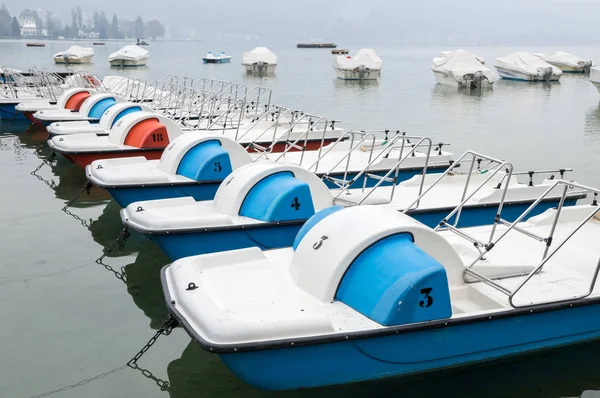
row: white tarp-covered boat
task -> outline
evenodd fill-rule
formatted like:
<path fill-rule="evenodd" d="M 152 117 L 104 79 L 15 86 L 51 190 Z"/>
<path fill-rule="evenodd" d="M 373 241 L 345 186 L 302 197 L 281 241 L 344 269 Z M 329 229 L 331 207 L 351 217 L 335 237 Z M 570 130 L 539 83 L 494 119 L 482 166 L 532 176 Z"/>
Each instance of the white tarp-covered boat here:
<path fill-rule="evenodd" d="M 277 65 L 277 58 L 274 53 L 265 47 L 257 47 L 251 51 L 243 53 L 242 58 L 242 65 L 244 66 L 247 73 L 260 74 L 273 74 Z"/>
<path fill-rule="evenodd" d="M 123 67 L 127 67 L 144 66 L 149 58 L 149 52 L 146 50 L 136 45 L 127 45 L 119 50 L 109 55 L 108 60 L 111 66 Z"/>
<path fill-rule="evenodd" d="M 64 64 L 64 63 L 73 64 L 91 63 L 92 58 L 95 53 L 92 48 L 88 48 L 77 46 L 71 46 L 65 51 L 59 52 L 54 55 L 54 59 L 55 63 Z"/>
<path fill-rule="evenodd" d="M 444 85 L 458 87 L 468 87 L 466 88 L 476 87 L 491 86 L 494 82 L 496 78 L 494 72 L 488 68 L 484 66 L 476 56 L 464 50 L 457 50 L 452 52 L 448 52 L 446 56 L 433 58 L 432 70 L 438 83 Z"/>
<path fill-rule="evenodd" d="M 562 75 L 562 71 L 557 67 L 550 64 L 533 54 L 526 52 L 517 52 L 505 57 L 501 57 L 496 59 L 494 66 L 502 78 L 513 80 L 530 81 L 558 81 Z"/>
<path fill-rule="evenodd" d="M 600 93 L 600 68 L 598 67 L 592 67 L 590 70 L 590 81 L 598 90 Z"/>
<path fill-rule="evenodd" d="M 546 62 L 560 69 L 564 72 L 579 73 L 589 73 L 592 64 L 592 60 L 584 60 L 572 54 L 562 51 L 557 51 L 552 53 L 536 53 L 534 54 Z"/>
<path fill-rule="evenodd" d="M 360 49 L 354 57 L 346 56 L 336 56 L 334 62 L 333 66 L 336 71 L 338 78 L 346 80 L 375 80 L 379 77 L 383 62 L 381 58 L 377 55 L 373 49 Z"/>

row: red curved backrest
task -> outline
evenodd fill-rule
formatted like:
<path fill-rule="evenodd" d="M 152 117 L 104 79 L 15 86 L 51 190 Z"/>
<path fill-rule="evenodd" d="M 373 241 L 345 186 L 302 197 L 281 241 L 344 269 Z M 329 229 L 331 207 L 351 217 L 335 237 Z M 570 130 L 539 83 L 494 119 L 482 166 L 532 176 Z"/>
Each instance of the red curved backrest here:
<path fill-rule="evenodd" d="M 151 118 L 139 122 L 130 129 L 125 140 L 124 144 L 127 145 L 139 148 L 165 148 L 169 143 L 169 138 L 166 127 L 156 118 Z"/>
<path fill-rule="evenodd" d="M 67 101 L 65 105 L 65 109 L 73 110 L 74 111 L 78 111 L 83 103 L 91 94 L 88 92 L 79 92 L 74 94 L 67 100 Z"/>

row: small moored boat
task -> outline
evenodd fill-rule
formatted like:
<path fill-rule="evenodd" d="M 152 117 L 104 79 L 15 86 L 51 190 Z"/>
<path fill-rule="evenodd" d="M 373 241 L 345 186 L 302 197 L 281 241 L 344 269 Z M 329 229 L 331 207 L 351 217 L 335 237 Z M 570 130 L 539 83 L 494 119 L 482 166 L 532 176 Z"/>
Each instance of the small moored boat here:
<path fill-rule="evenodd" d="M 330 208 L 314 215 L 298 233 L 291 248 L 265 251 L 253 248 L 184 258 L 164 267 L 160 275 L 168 309 L 198 345 L 209 352 L 216 353 L 230 370 L 247 383 L 262 389 L 285 390 L 355 382 L 436 370 L 487 361 L 600 338 L 600 287 L 595 283 L 600 270 L 600 248 L 593 243 L 600 239 L 597 204 L 554 208 L 522 221 L 544 194 L 513 222 L 507 222 L 499 212 L 493 223 L 471 228 L 457 228 L 442 222 L 434 230 L 399 212 L 376 206 L 361 206 L 344 209 Z M 565 192 L 571 182 L 558 180 L 548 189 Z M 599 190 L 575 184 L 577 188 L 599 194 Z"/>
<path fill-rule="evenodd" d="M 29 42 L 25 44 L 27 45 L 25 46 L 30 47 L 45 47 L 45 43 L 43 42 Z"/>
<path fill-rule="evenodd" d="M 446 55 L 442 57 L 437 57 L 433 59 L 432 70 L 437 82 L 443 85 L 465 88 L 472 88 L 491 87 L 495 81 L 495 75 L 489 68 L 485 67 L 475 55 L 463 50 L 456 50 L 456 51 L 445 53 Z"/>
<path fill-rule="evenodd" d="M 100 136 L 105 136 L 109 135 L 111 129 L 120 119 L 129 114 L 142 111 L 154 113 L 156 111 L 141 104 L 124 101 L 121 101 L 107 108 L 97 122 L 94 120 L 68 121 L 64 122 L 54 122 L 47 126 L 49 137 L 92 133 Z"/>
<path fill-rule="evenodd" d="M 182 135 L 173 140 L 159 160 L 148 160 L 144 158 L 111 159 L 94 162 L 86 168 L 86 177 L 95 185 L 106 189 L 123 208 L 134 202 L 181 197 L 191 197 L 197 201 L 212 200 L 223 180 L 233 171 L 247 164 L 257 161 L 263 161 L 267 157 L 260 153 L 248 153 L 243 146 L 231 139 L 215 133 L 195 133 Z M 369 174 L 384 176 L 395 163 L 402 136 L 394 136 L 369 148 L 361 144 L 355 136 L 365 135 L 363 132 L 347 132 L 334 143 L 328 145 L 319 150 L 298 151 L 269 156 L 270 161 L 301 166 L 319 176 L 329 188 L 335 188 L 338 180 L 355 178 L 372 158 L 380 158 L 370 166 Z M 403 181 L 423 172 L 425 168 L 429 173 L 442 172 L 455 160 L 451 153 L 443 151 L 439 146 L 430 150 L 429 157 L 420 149 L 399 168 L 395 181 Z M 358 178 L 356 185 L 364 183 L 370 188 L 378 180 Z"/>
<path fill-rule="evenodd" d="M 339 79 L 348 80 L 376 80 L 380 75 L 382 65 L 382 61 L 373 49 L 360 49 L 353 57 L 347 56 L 337 56 L 335 57 L 333 66 Z"/>
<path fill-rule="evenodd" d="M 222 52 L 216 55 L 215 56 L 212 52 L 208 52 L 207 55 L 202 58 L 205 64 L 214 63 L 218 64 L 223 63 L 228 63 L 230 62 L 232 57 Z"/>
<path fill-rule="evenodd" d="M 337 55 L 344 55 L 349 53 L 349 50 L 345 49 L 332 49 L 331 52 L 332 54 Z"/>
<path fill-rule="evenodd" d="M 77 111 L 70 109 L 60 109 L 40 110 L 34 113 L 34 118 L 38 120 L 40 124 L 47 125 L 56 122 L 83 121 L 94 123 L 98 122 L 106 110 L 120 102 L 125 102 L 123 98 L 117 95 L 108 93 L 96 93 L 86 96 L 86 91 L 81 91 L 80 98 L 86 97 L 81 103 Z M 75 100 L 74 95 L 70 99 Z"/>
<path fill-rule="evenodd" d="M 557 51 L 552 53 L 535 53 L 536 56 L 548 63 L 560 69 L 564 72 L 571 73 L 589 73 L 592 66 L 592 60 L 584 60 L 572 54 L 562 51 Z"/>
<path fill-rule="evenodd" d="M 145 66 L 149 58 L 149 52 L 146 50 L 136 45 L 127 45 L 119 50 L 109 55 L 108 60 L 112 68 L 113 67 L 132 67 Z"/>
<path fill-rule="evenodd" d="M 54 59 L 55 63 L 60 64 L 82 64 L 91 63 L 93 57 L 95 53 L 92 48 L 86 48 L 78 46 L 71 46 L 65 51 L 54 54 Z"/>
<path fill-rule="evenodd" d="M 73 88 L 66 91 L 57 99 L 56 103 L 39 99 L 35 101 L 20 102 L 15 106 L 15 110 L 20 113 L 21 113 L 34 124 L 43 125 L 39 120 L 34 117 L 35 113 L 39 111 L 62 110 L 67 110 L 75 112 L 79 111 L 84 101 L 97 91 L 85 88 Z"/>
<path fill-rule="evenodd" d="M 277 58 L 274 53 L 265 47 L 257 47 L 251 51 L 243 53 L 242 58 L 242 62 L 247 74 L 268 75 L 274 74 L 277 64 Z"/>
<path fill-rule="evenodd" d="M 550 64 L 531 53 L 523 52 L 517 52 L 505 57 L 497 58 L 494 65 L 501 77 L 508 80 L 529 81 L 543 81 L 547 82 L 554 81 L 558 81 L 562 75 L 562 71 L 557 67 Z"/>
<path fill-rule="evenodd" d="M 590 81 L 599 92 L 600 94 L 600 68 L 596 67 L 592 67 L 590 71 Z"/>
<path fill-rule="evenodd" d="M 52 137 L 48 143 L 52 150 L 61 154 L 69 160 L 83 168 L 90 164 L 95 160 L 117 158 L 142 156 L 148 159 L 158 159 L 171 140 L 182 134 L 180 129 L 171 119 L 156 113 L 140 111 L 125 115 L 111 128 L 108 136 L 99 136 L 93 133 L 78 134 Z"/>

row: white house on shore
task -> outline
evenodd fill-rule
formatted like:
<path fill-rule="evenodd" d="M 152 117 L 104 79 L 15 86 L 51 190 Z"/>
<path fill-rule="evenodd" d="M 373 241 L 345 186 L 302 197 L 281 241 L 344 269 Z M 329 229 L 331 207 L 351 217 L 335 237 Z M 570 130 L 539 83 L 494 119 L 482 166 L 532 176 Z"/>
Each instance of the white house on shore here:
<path fill-rule="evenodd" d="M 21 36 L 25 37 L 30 36 L 41 36 L 41 30 L 39 26 L 39 20 L 37 12 L 32 10 L 26 9 L 19 15 L 18 20 L 20 26 L 20 30 Z"/>

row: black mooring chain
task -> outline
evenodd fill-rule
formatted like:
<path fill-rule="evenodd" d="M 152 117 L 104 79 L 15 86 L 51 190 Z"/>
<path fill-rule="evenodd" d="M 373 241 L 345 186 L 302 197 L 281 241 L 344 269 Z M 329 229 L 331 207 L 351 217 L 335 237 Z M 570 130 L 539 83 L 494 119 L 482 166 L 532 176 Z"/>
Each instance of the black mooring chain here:
<path fill-rule="evenodd" d="M 124 267 L 121 267 L 121 272 L 117 271 L 111 266 L 103 262 L 103 259 L 107 256 L 118 246 L 119 251 L 122 251 L 125 245 L 126 240 L 130 237 L 130 232 L 129 234 L 128 229 L 126 226 L 120 233 L 115 241 L 103 252 L 102 256 L 97 259 L 96 263 L 101 265 L 105 267 L 105 269 L 113 273 L 117 278 L 125 283 L 127 282 L 127 276 Z"/>
<path fill-rule="evenodd" d="M 56 155 L 56 154 L 53 150 L 50 155 L 47 159 L 43 160 L 41 164 L 34 169 L 30 174 L 34 176 L 40 180 L 48 185 L 49 187 L 54 188 L 56 187 L 54 180 L 48 181 L 46 180 L 38 174 L 39 170 L 46 164 L 50 166 Z"/>
<path fill-rule="evenodd" d="M 75 203 L 83 194 L 85 191 L 89 196 L 92 187 L 92 183 L 88 180 L 84 185 L 74 197 L 66 203 L 66 205 L 61 210 L 65 211 Z"/>
<path fill-rule="evenodd" d="M 161 391 L 169 391 L 169 382 L 161 379 L 153 375 L 152 372 L 147 369 L 138 366 L 137 362 L 156 342 L 161 335 L 170 335 L 173 330 L 178 324 L 177 320 L 170 314 L 169 314 L 166 321 L 160 327 L 155 334 L 144 346 L 126 365 L 135 370 L 139 370 L 145 377 L 152 380 L 160 387 Z"/>

